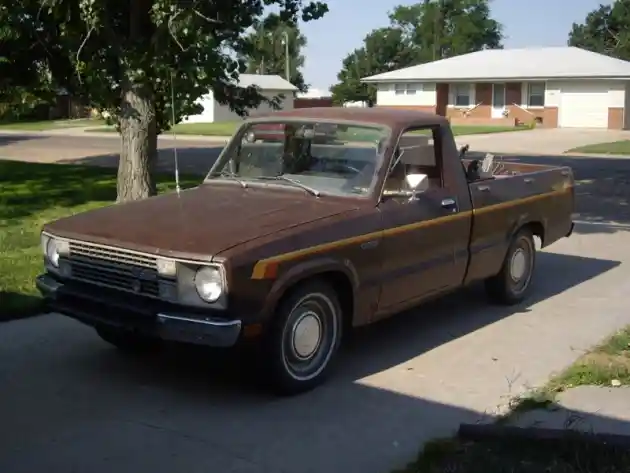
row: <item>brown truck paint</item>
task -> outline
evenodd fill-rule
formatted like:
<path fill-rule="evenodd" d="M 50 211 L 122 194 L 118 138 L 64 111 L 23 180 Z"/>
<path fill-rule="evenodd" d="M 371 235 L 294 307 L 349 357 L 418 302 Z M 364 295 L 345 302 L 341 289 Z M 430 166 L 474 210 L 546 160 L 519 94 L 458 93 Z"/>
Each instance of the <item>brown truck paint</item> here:
<path fill-rule="evenodd" d="M 229 292 L 227 318 L 241 319 L 244 326 L 269 323 L 282 296 L 298 282 L 320 275 L 334 282 L 352 313 L 348 315 L 353 326 L 368 324 L 436 296 L 499 273 L 513 234 L 524 225 L 529 225 L 546 246 L 571 233 L 574 198 L 572 169 L 505 163 L 500 176 L 468 184 L 448 121 L 437 115 L 407 110 L 327 108 L 284 110 L 245 122 L 312 121 L 328 123 L 381 125 L 392 131 L 385 144 L 383 163 L 377 171 L 376 185 L 366 197 L 314 196 L 296 187 L 251 186 L 244 188 L 236 181 L 207 181 L 194 189 L 88 212 L 48 223 L 43 229 L 52 235 L 192 261 L 214 261 L 224 264 Z M 412 129 L 431 129 L 442 171 L 442 186 L 425 191 L 419 200 L 384 197 L 382 189 L 401 134 Z M 456 212 L 441 207 L 443 199 L 454 198 L 458 204 Z M 243 127 L 228 145 L 225 154 L 239 144 Z"/>

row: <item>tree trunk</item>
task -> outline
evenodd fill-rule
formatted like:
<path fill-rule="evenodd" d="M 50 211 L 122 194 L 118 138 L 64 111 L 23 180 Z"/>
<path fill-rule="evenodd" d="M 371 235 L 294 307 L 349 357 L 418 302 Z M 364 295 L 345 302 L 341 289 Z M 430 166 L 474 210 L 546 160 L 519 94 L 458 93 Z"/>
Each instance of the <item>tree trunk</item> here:
<path fill-rule="evenodd" d="M 117 181 L 117 202 L 122 202 L 143 199 L 157 194 L 154 174 L 157 158 L 157 131 L 154 104 L 150 95 L 144 88 L 131 86 L 124 93 L 120 120 L 121 148 Z"/>

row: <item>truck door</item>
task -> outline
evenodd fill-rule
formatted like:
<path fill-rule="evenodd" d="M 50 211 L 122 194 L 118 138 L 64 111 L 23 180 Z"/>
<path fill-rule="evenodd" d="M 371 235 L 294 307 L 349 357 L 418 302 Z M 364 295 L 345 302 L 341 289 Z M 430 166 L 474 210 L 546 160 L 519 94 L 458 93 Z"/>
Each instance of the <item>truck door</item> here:
<path fill-rule="evenodd" d="M 421 131 L 417 129 L 406 130 L 399 143 L 400 150 L 394 156 L 390 176 L 385 183 L 382 200 L 379 206 L 384 224 L 383 254 L 384 259 L 379 310 L 386 310 L 398 305 L 410 305 L 426 296 L 458 286 L 462 283 L 468 261 L 468 248 L 471 221 L 470 202 L 468 198 L 463 199 L 461 189 L 453 184 L 453 179 L 445 179 L 445 173 L 454 172 L 444 163 L 441 128 Z M 406 173 L 425 173 L 429 179 L 428 188 L 417 194 L 416 198 L 410 198 L 405 181 Z M 451 157 L 456 165 L 461 166 L 455 155 Z"/>

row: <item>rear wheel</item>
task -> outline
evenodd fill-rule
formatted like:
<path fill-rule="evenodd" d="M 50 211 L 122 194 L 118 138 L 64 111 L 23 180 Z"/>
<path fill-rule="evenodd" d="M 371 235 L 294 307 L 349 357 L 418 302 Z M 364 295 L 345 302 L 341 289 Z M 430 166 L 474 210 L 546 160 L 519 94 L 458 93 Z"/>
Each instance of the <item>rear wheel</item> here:
<path fill-rule="evenodd" d="M 313 389 L 324 381 L 328 376 L 339 347 L 342 336 L 343 319 L 342 310 L 336 293 L 329 285 L 322 281 L 313 281 L 297 287 L 279 306 L 278 311 L 266 339 L 264 357 L 273 390 L 282 395 L 293 395 Z"/>
<path fill-rule="evenodd" d="M 106 327 L 97 327 L 96 331 L 100 338 L 124 352 L 138 354 L 150 352 L 157 350 L 160 346 L 160 340 L 138 334 L 128 331 Z"/>
<path fill-rule="evenodd" d="M 486 280 L 486 289 L 491 301 L 506 305 L 511 305 L 521 302 L 527 295 L 531 282 L 535 266 L 536 254 L 536 249 L 532 232 L 526 228 L 519 231 L 513 238 L 505 258 L 500 272 L 496 275 Z"/>

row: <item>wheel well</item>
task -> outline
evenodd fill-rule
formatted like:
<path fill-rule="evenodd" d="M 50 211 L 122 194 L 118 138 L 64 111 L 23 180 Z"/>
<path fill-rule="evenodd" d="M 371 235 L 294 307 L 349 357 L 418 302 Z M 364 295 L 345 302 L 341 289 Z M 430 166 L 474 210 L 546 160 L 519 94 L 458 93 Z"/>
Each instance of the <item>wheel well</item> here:
<path fill-rule="evenodd" d="M 534 236 L 539 238 L 541 246 L 545 245 L 544 244 L 544 234 L 545 230 L 543 225 L 539 222 L 531 222 L 522 226 L 521 228 L 526 228 L 530 230 Z"/>
<path fill-rule="evenodd" d="M 279 302 L 283 300 L 287 297 L 300 286 L 317 279 L 321 280 L 329 284 L 339 298 L 339 302 L 341 306 L 344 324 L 344 332 L 352 327 L 353 316 L 354 312 L 354 299 L 352 283 L 346 274 L 341 271 L 333 271 L 335 270 L 318 273 L 304 278 L 296 282 L 285 291 Z"/>

